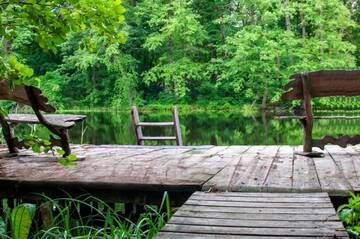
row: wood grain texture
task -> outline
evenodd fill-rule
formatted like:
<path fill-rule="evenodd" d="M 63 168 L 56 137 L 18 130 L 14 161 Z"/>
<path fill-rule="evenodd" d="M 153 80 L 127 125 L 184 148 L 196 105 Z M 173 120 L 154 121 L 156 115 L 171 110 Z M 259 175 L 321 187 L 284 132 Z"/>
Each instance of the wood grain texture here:
<path fill-rule="evenodd" d="M 360 95 L 360 71 L 354 71 L 332 70 L 322 70 L 324 71 L 309 72 L 305 73 L 310 81 L 310 89 L 312 97 L 335 96 L 355 96 Z M 282 95 L 282 99 L 285 100 L 303 99 L 303 92 L 302 85 L 301 72 L 300 74 L 296 74 L 290 77 L 291 81 L 285 86 L 285 90 L 290 90 Z"/>
<path fill-rule="evenodd" d="M 280 193 L 213 193 L 195 192 L 175 214 L 161 231 L 156 238 L 270 238 L 299 238 L 303 237 L 320 238 L 349 238 L 335 211 L 328 195 L 323 193 L 304 194 L 298 193 L 284 193 L 282 198 Z M 309 202 L 297 202 L 292 199 L 309 199 Z M 254 199 L 254 202 L 248 201 L 243 202 L 238 200 L 243 198 L 250 199 Z M 283 202 L 269 202 L 268 199 L 281 199 Z M 219 202 L 213 199 L 221 199 Z M 321 205 L 321 207 L 314 206 Z"/>
<path fill-rule="evenodd" d="M 14 89 L 10 89 L 10 87 L 8 81 L 2 80 L 0 80 L 0 99 L 3 100 L 10 100 L 23 104 L 30 106 L 32 106 L 31 102 L 30 101 L 26 92 L 25 86 L 15 86 Z M 38 106 L 40 110 L 48 113 L 52 113 L 55 112 L 55 108 L 49 104 L 48 103 L 48 98 L 42 95 L 42 91 L 36 87 L 30 86 L 30 87 L 36 96 L 38 100 Z"/>
<path fill-rule="evenodd" d="M 84 115 L 59 114 L 45 114 L 44 116 L 47 121 L 56 127 L 69 128 L 73 127 L 75 124 L 75 122 L 80 122 L 84 120 L 85 120 L 86 116 Z M 13 123 L 39 124 L 40 123 L 38 118 L 33 114 L 9 114 L 6 118 L 7 121 Z"/>
<path fill-rule="evenodd" d="M 287 196 L 286 192 L 300 192 L 308 198 L 312 198 L 312 192 L 327 192 L 331 195 L 347 195 L 349 190 L 360 191 L 360 159 L 360 148 L 354 146 L 345 149 L 327 145 L 324 158 L 309 158 L 294 154 L 296 150 L 301 150 L 301 146 L 204 146 L 200 147 L 152 146 L 86 145 L 71 145 L 73 152 L 80 157 L 85 157 L 84 161 L 78 162 L 76 167 L 72 169 L 66 168 L 58 164 L 52 155 L 37 154 L 24 150 L 15 158 L 0 158 L 0 188 L 19 194 L 25 186 L 38 192 L 42 190 L 41 186 L 48 186 L 48 190 L 59 188 L 66 189 L 75 187 L 85 191 L 90 188 L 112 190 L 116 192 L 129 192 L 151 191 L 162 192 L 168 190 L 183 192 L 193 192 L 197 190 L 210 191 L 242 191 L 241 198 L 234 200 L 238 202 L 249 202 L 255 192 L 264 192 L 263 196 L 268 202 L 281 203 Z M 214 202 L 228 200 L 222 195 L 210 200 Z M 201 201 L 204 197 L 195 193 L 194 198 Z M 6 146 L 0 146 L 0 153 L 6 153 Z M 304 202 L 303 196 L 299 196 L 299 202 Z M 265 192 L 274 192 L 270 196 Z"/>
<path fill-rule="evenodd" d="M 309 239 L 309 237 L 301 237 L 275 236 L 255 236 L 241 235 L 241 237 L 234 235 L 224 235 L 204 234 L 184 233 L 164 232 L 160 232 L 156 237 L 156 238 L 161 239 Z M 310 238 L 324 238 L 323 236 L 315 237 L 317 236 L 313 236 Z M 337 236 L 337 239 L 346 238 L 348 238 L 348 236 L 342 237 Z"/>

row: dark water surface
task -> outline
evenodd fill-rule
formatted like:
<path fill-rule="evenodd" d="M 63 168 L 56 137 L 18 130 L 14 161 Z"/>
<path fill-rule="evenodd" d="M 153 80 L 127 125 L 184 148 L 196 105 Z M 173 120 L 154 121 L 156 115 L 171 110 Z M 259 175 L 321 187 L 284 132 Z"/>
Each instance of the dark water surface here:
<path fill-rule="evenodd" d="M 302 144 L 302 129 L 297 119 L 285 120 L 275 120 L 273 116 L 262 114 L 246 117 L 239 112 L 205 112 L 187 113 L 185 114 L 180 112 L 180 122 L 184 145 L 270 145 L 274 144 L 287 145 L 297 145 Z M 88 116 L 83 125 L 80 123 L 70 130 L 71 143 L 106 144 L 118 144 L 131 145 L 135 144 L 134 132 L 131 120 L 128 113 L 120 112 L 81 112 Z M 332 120 L 315 120 L 313 135 L 318 138 L 327 134 L 338 135 L 348 134 L 352 135 L 360 133 L 360 120 L 330 119 Z M 152 112 L 141 114 L 141 119 L 147 121 L 171 121 L 171 113 L 167 112 Z M 145 128 L 144 135 L 150 136 L 171 135 L 171 128 L 166 129 L 162 128 Z M 40 127 L 36 126 L 36 131 L 41 135 L 45 137 L 48 132 Z M 23 126 L 16 131 L 25 132 L 29 132 L 30 126 Z"/>

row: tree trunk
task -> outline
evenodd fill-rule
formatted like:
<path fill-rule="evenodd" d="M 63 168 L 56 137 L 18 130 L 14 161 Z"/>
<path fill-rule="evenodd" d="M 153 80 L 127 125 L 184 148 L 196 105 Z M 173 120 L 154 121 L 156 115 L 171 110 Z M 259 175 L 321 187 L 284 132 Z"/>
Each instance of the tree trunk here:
<path fill-rule="evenodd" d="M 265 81 L 264 91 L 262 99 L 262 108 L 265 109 L 266 109 L 267 105 L 268 91 L 268 78 L 266 78 Z"/>

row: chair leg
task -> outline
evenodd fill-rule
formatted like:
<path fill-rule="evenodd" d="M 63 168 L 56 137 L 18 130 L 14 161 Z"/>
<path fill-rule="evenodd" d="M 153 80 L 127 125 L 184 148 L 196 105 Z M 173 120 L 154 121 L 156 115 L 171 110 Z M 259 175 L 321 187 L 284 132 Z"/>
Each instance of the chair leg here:
<path fill-rule="evenodd" d="M 2 131 L 6 142 L 8 147 L 9 151 L 10 154 L 14 154 L 18 153 L 18 150 L 16 146 L 12 132 L 12 131 L 9 124 L 6 121 L 5 117 L 1 114 L 0 115 L 0 122 L 2 127 Z"/>
<path fill-rule="evenodd" d="M 304 134 L 303 143 L 303 151 L 311 153 L 312 151 L 312 120 L 302 119 L 300 120 L 303 127 Z"/>
<path fill-rule="evenodd" d="M 65 152 L 63 156 L 65 157 L 70 155 L 71 154 L 71 150 L 69 144 L 68 133 L 67 129 L 62 129 L 60 130 L 61 134 L 59 136 L 61 139 L 62 148 L 64 151 Z"/>

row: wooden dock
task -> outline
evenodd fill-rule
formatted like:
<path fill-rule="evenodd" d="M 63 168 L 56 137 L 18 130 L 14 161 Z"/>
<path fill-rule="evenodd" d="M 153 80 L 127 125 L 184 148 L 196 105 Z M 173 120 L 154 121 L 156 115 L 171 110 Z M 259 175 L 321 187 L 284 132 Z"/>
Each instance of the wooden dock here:
<path fill-rule="evenodd" d="M 225 193 L 215 193 L 195 192 L 186 202 L 172 217 L 168 223 L 155 238 L 160 239 L 214 239 L 218 238 L 227 239 L 233 239 L 237 238 L 246 239 L 261 239 L 290 238 L 294 239 L 307 238 L 349 238 L 335 211 L 327 193 Z"/>
<path fill-rule="evenodd" d="M 52 196 L 64 195 L 64 191 L 73 195 L 89 193 L 110 202 L 122 201 L 140 204 L 158 203 L 162 199 L 164 191 L 169 191 L 172 206 L 182 206 L 162 232 L 158 238 L 243 238 L 247 239 L 280 238 L 347 238 L 343 228 L 339 222 L 328 195 L 333 196 L 348 195 L 349 191 L 360 192 L 360 146 L 350 146 L 346 149 L 335 146 L 326 146 L 324 158 L 309 158 L 294 154 L 296 150 L 301 150 L 301 146 L 239 146 L 165 147 L 104 145 L 72 145 L 73 153 L 86 158 L 78 162 L 76 168 L 67 168 L 60 165 L 48 155 L 38 155 L 28 151 L 21 152 L 19 156 L 12 158 L 0 158 L 0 197 L 19 197 L 32 199 L 38 197 L 40 192 Z M 4 154 L 7 149 L 0 145 L 0 154 Z"/>
<path fill-rule="evenodd" d="M 261 192 L 328 192 L 330 196 L 341 195 L 347 195 L 349 191 L 360 191 L 360 146 L 350 146 L 346 149 L 335 146 L 326 146 L 325 158 L 309 158 L 293 154 L 296 150 L 300 150 L 300 146 L 226 146 L 214 147 L 210 146 L 196 147 L 155 147 L 143 146 L 95 145 L 72 145 L 74 153 L 80 156 L 85 156 L 85 160 L 78 163 L 76 167 L 72 169 L 66 168 L 44 156 L 40 156 L 28 151 L 23 152 L 17 158 L 6 158 L 0 159 L 0 191 L 9 193 L 13 195 L 42 190 L 52 190 L 58 188 L 84 193 L 98 190 L 105 194 L 111 190 L 110 196 L 126 192 L 126 196 L 131 197 L 131 192 L 137 195 L 167 191 L 176 192 L 180 195 L 186 195 L 185 200 L 193 191 L 238 191 Z M 6 152 L 6 148 L 2 145 L 0 152 Z"/>

